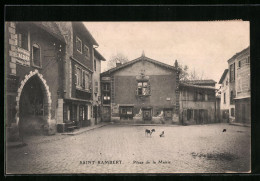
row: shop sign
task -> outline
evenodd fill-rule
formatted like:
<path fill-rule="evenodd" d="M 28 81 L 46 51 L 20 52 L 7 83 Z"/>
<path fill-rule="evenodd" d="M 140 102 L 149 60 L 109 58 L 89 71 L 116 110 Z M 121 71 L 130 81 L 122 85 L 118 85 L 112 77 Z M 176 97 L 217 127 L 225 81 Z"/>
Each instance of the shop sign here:
<path fill-rule="evenodd" d="M 17 52 L 17 62 L 21 64 L 22 65 L 26 66 L 30 66 L 30 52 L 21 48 L 18 47 Z"/>

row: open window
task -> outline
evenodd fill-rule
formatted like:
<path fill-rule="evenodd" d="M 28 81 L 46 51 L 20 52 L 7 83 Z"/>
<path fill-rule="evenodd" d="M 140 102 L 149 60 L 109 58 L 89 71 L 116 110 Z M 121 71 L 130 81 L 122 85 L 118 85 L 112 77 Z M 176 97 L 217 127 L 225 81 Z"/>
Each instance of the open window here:
<path fill-rule="evenodd" d="M 137 85 L 136 95 L 141 96 L 149 96 L 151 92 L 150 89 L 150 83 L 147 81 L 139 81 L 138 80 Z"/>

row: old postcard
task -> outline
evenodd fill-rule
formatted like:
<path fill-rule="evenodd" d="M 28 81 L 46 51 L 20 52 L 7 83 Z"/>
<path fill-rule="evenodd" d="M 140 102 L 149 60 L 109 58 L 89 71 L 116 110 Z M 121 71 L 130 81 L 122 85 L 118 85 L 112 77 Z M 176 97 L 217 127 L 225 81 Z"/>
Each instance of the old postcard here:
<path fill-rule="evenodd" d="M 250 58 L 249 21 L 231 21 L 147 22 L 132 22 L 46 21 L 5 21 L 5 43 L 6 117 L 5 121 L 6 145 L 5 165 L 7 174 L 62 174 L 145 173 L 251 173 L 251 125 Z"/>

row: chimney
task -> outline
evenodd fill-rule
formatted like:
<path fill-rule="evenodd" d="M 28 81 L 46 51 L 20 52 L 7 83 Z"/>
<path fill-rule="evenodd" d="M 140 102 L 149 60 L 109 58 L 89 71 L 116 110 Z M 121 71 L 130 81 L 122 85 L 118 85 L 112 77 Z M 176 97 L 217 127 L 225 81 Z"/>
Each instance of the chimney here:
<path fill-rule="evenodd" d="M 118 63 L 116 63 L 116 67 L 118 67 L 122 65 L 122 63 L 120 62 Z"/>
<path fill-rule="evenodd" d="M 178 63 L 176 59 L 174 64 L 175 68 L 178 68 Z"/>

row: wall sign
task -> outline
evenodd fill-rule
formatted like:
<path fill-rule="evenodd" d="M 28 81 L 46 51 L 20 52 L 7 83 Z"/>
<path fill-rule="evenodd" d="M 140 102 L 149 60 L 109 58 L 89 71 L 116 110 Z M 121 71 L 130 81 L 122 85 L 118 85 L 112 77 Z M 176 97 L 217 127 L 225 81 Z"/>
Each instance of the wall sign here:
<path fill-rule="evenodd" d="M 30 66 L 30 52 L 21 48 L 18 47 L 17 52 L 17 62 L 21 64 L 21 65 Z"/>
<path fill-rule="evenodd" d="M 108 81 L 112 79 L 109 77 L 102 77 L 102 80 L 105 80 Z"/>

